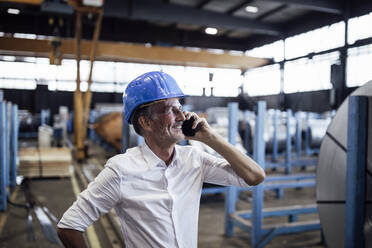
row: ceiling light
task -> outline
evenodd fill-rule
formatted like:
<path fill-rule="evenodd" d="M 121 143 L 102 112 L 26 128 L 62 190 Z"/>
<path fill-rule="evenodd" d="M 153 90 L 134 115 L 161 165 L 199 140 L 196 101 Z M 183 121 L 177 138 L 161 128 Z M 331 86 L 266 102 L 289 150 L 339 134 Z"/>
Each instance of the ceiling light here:
<path fill-rule="evenodd" d="M 218 30 L 215 28 L 208 27 L 205 29 L 205 33 L 212 35 L 213 35 L 217 34 Z"/>
<path fill-rule="evenodd" d="M 257 13 L 258 12 L 258 8 L 254 6 L 246 6 L 245 9 L 246 12 L 253 13 Z"/>
<path fill-rule="evenodd" d="M 9 8 L 7 11 L 7 13 L 17 15 L 20 13 L 20 10 L 18 9 Z"/>

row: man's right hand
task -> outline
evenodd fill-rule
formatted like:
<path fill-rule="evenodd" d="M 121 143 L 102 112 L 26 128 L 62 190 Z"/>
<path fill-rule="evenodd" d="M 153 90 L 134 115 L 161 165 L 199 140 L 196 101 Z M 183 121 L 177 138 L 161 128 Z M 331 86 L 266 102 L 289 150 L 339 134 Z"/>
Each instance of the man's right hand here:
<path fill-rule="evenodd" d="M 64 247 L 69 248 L 88 248 L 89 246 L 87 241 L 85 238 L 84 233 L 79 231 L 70 229 L 66 229 L 58 228 L 57 231 L 58 235 L 64 246 Z"/>

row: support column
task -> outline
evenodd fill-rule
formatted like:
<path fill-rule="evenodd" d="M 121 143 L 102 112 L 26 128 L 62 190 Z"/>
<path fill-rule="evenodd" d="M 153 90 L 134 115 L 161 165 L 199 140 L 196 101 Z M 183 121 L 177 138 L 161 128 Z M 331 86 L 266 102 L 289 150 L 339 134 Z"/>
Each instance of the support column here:
<path fill-rule="evenodd" d="M 275 110 L 274 114 L 274 118 L 273 122 L 274 126 L 273 141 L 272 161 L 275 162 L 278 160 L 278 141 L 277 137 L 278 121 L 278 115 L 279 110 Z"/>
<path fill-rule="evenodd" d="M 291 143 L 291 139 L 290 126 L 291 126 L 290 122 L 292 114 L 292 112 L 289 108 L 287 111 L 286 124 L 286 142 L 285 161 L 285 170 L 286 174 L 290 174 L 291 172 L 291 149 L 292 151 Z"/>
<path fill-rule="evenodd" d="M 5 102 L 5 155 L 4 157 L 6 165 L 5 164 L 6 172 L 6 187 L 8 187 L 10 182 L 10 121 L 11 103 L 9 102 Z"/>
<path fill-rule="evenodd" d="M 311 155 L 310 144 L 310 128 L 309 123 L 310 115 L 307 111 L 306 116 L 306 123 L 305 140 L 305 152 L 306 156 L 310 156 Z"/>
<path fill-rule="evenodd" d="M 247 109 L 244 113 L 244 126 L 245 124 L 244 133 L 244 147 L 246 150 L 247 155 L 249 155 L 249 149 L 251 149 L 250 146 L 249 142 L 250 142 L 249 138 L 250 128 L 249 121 L 250 113 Z"/>
<path fill-rule="evenodd" d="M 237 201 L 238 197 L 238 190 L 236 186 L 228 186 L 226 191 L 225 208 L 225 234 L 229 237 L 233 236 L 233 230 L 234 226 L 232 220 L 231 222 L 230 214 L 234 213 L 235 211 L 235 205 Z M 233 145 L 237 144 L 236 143 L 236 137 L 238 130 L 238 103 L 234 102 L 228 104 L 229 114 L 229 122 L 228 137 L 228 141 Z"/>
<path fill-rule="evenodd" d="M 5 130 L 6 126 L 6 103 L 2 101 L 0 103 L 0 211 L 5 211 L 7 208 L 7 197 L 6 180 L 7 172 L 5 156 L 6 152 L 6 134 Z"/>
<path fill-rule="evenodd" d="M 17 168 L 18 150 L 18 132 L 19 128 L 18 119 L 18 105 L 14 104 L 12 105 L 11 118 L 11 152 L 10 157 L 11 159 L 10 164 L 11 162 L 10 169 L 10 184 L 11 188 L 16 186 Z"/>
<path fill-rule="evenodd" d="M 296 136 L 295 140 L 296 148 L 296 152 L 297 158 L 300 158 L 301 156 L 301 147 L 302 149 L 301 134 L 302 130 L 301 129 L 301 125 L 300 112 L 297 112 L 296 115 Z"/>
<path fill-rule="evenodd" d="M 255 247 L 261 239 L 262 235 L 262 211 L 263 207 L 264 183 L 261 183 L 253 188 L 252 214 L 252 218 L 251 220 L 252 224 L 251 239 L 251 247 Z M 258 101 L 258 111 L 256 119 L 255 130 L 255 138 L 256 140 L 253 155 L 254 160 L 265 170 L 265 151 L 264 130 L 265 122 L 266 102 L 262 101 Z"/>
<path fill-rule="evenodd" d="M 346 187 L 345 230 L 345 247 L 351 248 L 364 247 L 364 213 L 366 186 L 366 158 L 367 154 L 366 149 L 367 140 L 368 98 L 364 96 L 349 96 L 349 106 L 348 104 L 347 149 Z"/>
<path fill-rule="evenodd" d="M 82 139 L 83 135 L 82 131 L 83 113 L 83 104 L 82 93 L 80 89 L 80 68 L 81 50 L 81 46 L 80 39 L 81 41 L 82 23 L 82 15 L 78 10 L 76 13 L 75 36 L 75 55 L 77 70 L 76 85 L 76 89 L 74 93 L 74 133 L 76 148 L 76 158 L 81 161 L 85 157 L 84 152 L 84 140 Z"/>

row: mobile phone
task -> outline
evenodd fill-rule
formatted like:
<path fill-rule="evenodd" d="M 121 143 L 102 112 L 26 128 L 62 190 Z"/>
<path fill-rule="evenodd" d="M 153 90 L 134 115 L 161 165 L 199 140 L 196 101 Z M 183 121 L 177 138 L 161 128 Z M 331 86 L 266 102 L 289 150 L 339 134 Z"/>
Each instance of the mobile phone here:
<path fill-rule="evenodd" d="M 182 125 L 182 131 L 185 136 L 194 136 L 195 134 L 198 130 L 198 126 L 194 129 L 192 129 L 192 128 L 195 118 L 193 116 L 188 120 L 184 121 Z"/>

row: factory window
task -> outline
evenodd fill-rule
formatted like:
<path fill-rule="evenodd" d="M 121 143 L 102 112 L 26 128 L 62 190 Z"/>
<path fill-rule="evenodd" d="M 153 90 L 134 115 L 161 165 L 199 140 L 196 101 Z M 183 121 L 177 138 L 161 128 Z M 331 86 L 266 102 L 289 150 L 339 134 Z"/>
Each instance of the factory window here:
<path fill-rule="evenodd" d="M 129 82 L 131 81 L 140 75 L 146 72 L 152 71 L 156 71 L 160 70 L 160 66 L 158 65 L 143 64 L 133 63 L 125 63 L 118 62 L 116 65 L 115 77 L 115 81 L 120 82 Z"/>
<path fill-rule="evenodd" d="M 116 88 L 116 87 L 114 83 L 93 82 L 91 86 L 91 90 L 97 92 L 115 92 Z M 122 90 L 121 92 L 123 92 Z"/>
<path fill-rule="evenodd" d="M 305 58 L 299 59 L 294 61 L 286 62 L 284 68 L 284 93 L 291 93 L 298 92 L 319 90 L 330 89 L 332 86 L 330 80 L 330 69 L 332 64 L 338 63 L 339 59 L 339 51 L 331 53 L 315 56 L 311 59 Z"/>
<path fill-rule="evenodd" d="M 126 87 L 129 84 L 126 82 L 117 82 L 115 83 L 114 84 L 114 91 L 118 93 L 122 93 L 124 92 Z"/>
<path fill-rule="evenodd" d="M 164 65 L 160 65 L 160 70 L 171 75 L 178 83 L 180 87 L 184 92 L 185 90 L 184 79 L 186 74 L 185 67 L 183 66 L 176 66 Z"/>
<path fill-rule="evenodd" d="M 244 76 L 243 90 L 250 96 L 265 95 L 278 94 L 280 91 L 280 68 L 278 64 L 271 65 L 252 69 L 246 72 Z"/>
<path fill-rule="evenodd" d="M 32 90 L 36 89 L 36 81 L 31 79 L 15 79 L 17 78 L 12 79 L 6 78 L 8 79 L 0 78 L 0 88 L 17 89 L 25 89 Z"/>
<path fill-rule="evenodd" d="M 301 34 L 285 39 L 285 58 L 288 59 L 294 58 L 306 55 L 311 53 L 323 51 L 335 48 L 344 46 L 344 36 L 345 22 L 340 22 L 335 24 L 317 29 Z"/>
<path fill-rule="evenodd" d="M 283 40 L 280 40 L 273 43 L 247 51 L 244 53 L 248 56 L 264 58 L 271 58 L 276 62 L 282 61 L 284 58 L 284 44 Z"/>
<path fill-rule="evenodd" d="M 76 61 L 72 59 L 64 59 L 62 60 L 62 64 L 61 66 L 57 66 L 57 76 L 58 80 L 67 81 L 72 81 L 76 80 Z"/>
<path fill-rule="evenodd" d="M 362 39 L 369 38 L 367 37 L 372 37 L 372 27 L 371 29 L 372 23 L 372 11 L 371 13 L 366 15 L 349 19 L 348 26 L 348 44 L 352 44 L 356 41 Z"/>
<path fill-rule="evenodd" d="M 207 68 L 189 67 L 185 67 L 185 71 L 183 80 L 179 83 L 184 86 L 184 88 L 185 94 L 192 95 L 202 95 L 203 93 L 203 88 L 205 88 L 206 92 L 205 92 L 207 96 L 210 95 L 210 88 L 212 83 L 209 80 L 209 69 Z"/>
<path fill-rule="evenodd" d="M 97 61 L 95 62 L 94 63 L 93 72 L 93 76 L 92 80 L 94 81 L 105 82 L 113 82 L 117 81 L 115 79 L 116 72 L 115 74 L 116 68 L 116 63 L 112 62 Z M 88 69 L 88 77 L 89 75 L 89 67 Z M 90 63 L 89 66 L 90 68 Z"/>
<path fill-rule="evenodd" d="M 372 72 L 371 68 L 372 54 L 372 45 L 367 45 L 365 46 L 348 49 L 347 68 L 347 73 L 346 84 L 348 87 L 359 86 L 371 80 L 372 80 Z"/>
<path fill-rule="evenodd" d="M 1 74 L 1 78 L 18 79 L 37 79 L 36 68 L 35 70 L 36 65 L 32 63 L 16 62 L 12 62 L 2 61 L 0 62 Z"/>
<path fill-rule="evenodd" d="M 52 91 L 58 90 L 59 91 L 75 91 L 76 87 L 76 82 L 74 81 L 57 81 L 53 80 L 55 81 L 49 81 L 48 84 L 48 89 Z"/>
<path fill-rule="evenodd" d="M 55 65 L 46 64 L 42 63 L 39 63 L 35 64 L 35 73 L 34 77 L 38 79 L 47 80 L 56 80 L 57 78 L 57 66 Z"/>
<path fill-rule="evenodd" d="M 212 94 L 211 89 L 212 86 L 213 88 L 213 95 L 216 96 L 237 96 L 239 93 L 239 88 L 242 84 L 243 77 L 241 75 L 241 70 L 237 69 L 219 69 L 215 68 L 213 69 L 209 69 L 209 80 L 210 84 L 209 86 L 210 94 Z"/>

